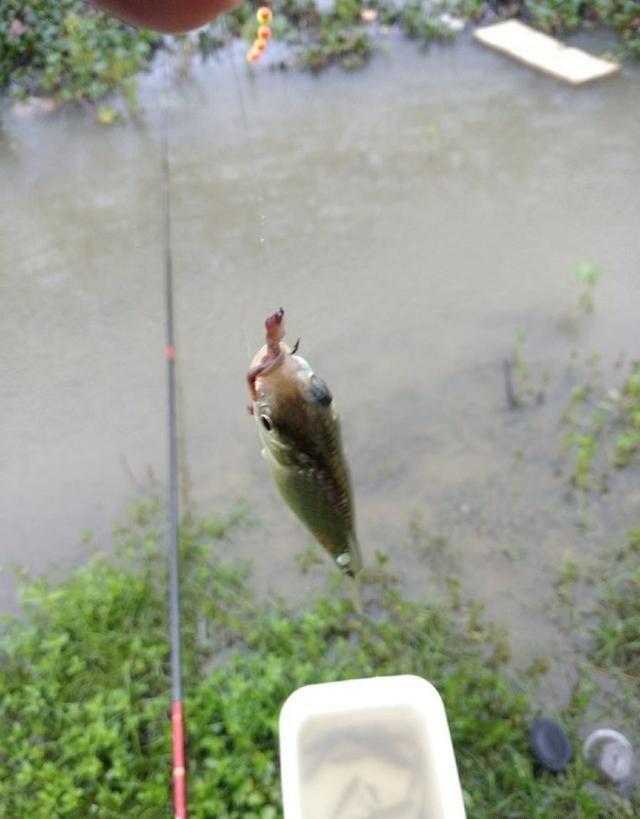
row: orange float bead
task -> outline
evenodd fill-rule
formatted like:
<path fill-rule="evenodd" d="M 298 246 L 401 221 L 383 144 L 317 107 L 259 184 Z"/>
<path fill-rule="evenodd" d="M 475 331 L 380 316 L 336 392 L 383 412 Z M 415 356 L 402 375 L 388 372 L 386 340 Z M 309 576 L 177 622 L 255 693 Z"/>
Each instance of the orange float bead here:
<path fill-rule="evenodd" d="M 253 48 L 247 52 L 246 57 L 247 62 L 254 63 L 260 58 L 260 53 Z"/>
<path fill-rule="evenodd" d="M 258 10 L 256 15 L 258 23 L 262 25 L 268 25 L 272 20 L 273 15 L 272 14 L 271 9 L 266 6 L 261 6 Z"/>
<path fill-rule="evenodd" d="M 260 52 L 258 53 L 263 53 L 267 47 L 267 41 L 259 39 L 256 39 L 253 44 L 253 50 Z"/>
<path fill-rule="evenodd" d="M 258 28 L 257 37 L 260 40 L 268 41 L 272 36 L 272 32 L 270 27 L 266 25 L 262 25 Z"/>

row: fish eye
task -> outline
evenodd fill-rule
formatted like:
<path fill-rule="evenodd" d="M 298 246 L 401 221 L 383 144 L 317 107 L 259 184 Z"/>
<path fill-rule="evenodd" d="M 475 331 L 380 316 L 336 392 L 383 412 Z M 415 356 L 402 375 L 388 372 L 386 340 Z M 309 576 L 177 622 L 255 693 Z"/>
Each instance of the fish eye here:
<path fill-rule="evenodd" d="M 260 416 L 260 420 L 265 430 L 269 432 L 272 430 L 272 423 L 270 417 L 265 414 L 264 414 Z"/>

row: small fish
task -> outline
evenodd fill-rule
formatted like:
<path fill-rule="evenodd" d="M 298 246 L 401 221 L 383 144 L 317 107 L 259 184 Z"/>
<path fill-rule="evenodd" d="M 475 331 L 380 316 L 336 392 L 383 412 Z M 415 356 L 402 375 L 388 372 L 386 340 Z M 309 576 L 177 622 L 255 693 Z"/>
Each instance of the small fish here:
<path fill-rule="evenodd" d="M 296 354 L 298 343 L 291 349 L 284 341 L 283 308 L 265 320 L 266 343 L 253 358 L 247 378 L 252 403 L 248 409 L 256 419 L 265 457 L 284 500 L 345 573 L 354 578 L 362 567 L 360 549 L 356 538 L 351 485 L 348 469 L 342 450 L 339 422 L 332 395 L 326 383 L 315 374 L 305 359 Z"/>

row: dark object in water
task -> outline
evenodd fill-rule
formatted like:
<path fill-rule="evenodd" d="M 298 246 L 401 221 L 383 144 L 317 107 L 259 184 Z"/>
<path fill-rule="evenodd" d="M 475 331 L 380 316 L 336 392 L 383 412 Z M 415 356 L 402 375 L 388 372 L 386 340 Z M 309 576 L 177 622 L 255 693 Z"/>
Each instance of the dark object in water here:
<path fill-rule="evenodd" d="M 510 410 L 518 409 L 522 406 L 522 402 L 517 394 L 513 384 L 512 367 L 512 363 L 510 359 L 506 358 L 503 361 L 503 370 L 506 398 Z"/>
<path fill-rule="evenodd" d="M 529 731 L 530 747 L 537 762 L 545 769 L 553 773 L 559 773 L 565 770 L 571 758 L 572 752 L 568 738 L 563 728 L 557 723 L 545 718 L 536 719 L 530 726 Z"/>

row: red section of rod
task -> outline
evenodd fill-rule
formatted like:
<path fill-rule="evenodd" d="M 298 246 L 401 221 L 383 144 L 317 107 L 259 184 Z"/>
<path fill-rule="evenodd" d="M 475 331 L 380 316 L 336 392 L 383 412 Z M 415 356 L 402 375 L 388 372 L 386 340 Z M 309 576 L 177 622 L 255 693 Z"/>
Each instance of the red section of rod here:
<path fill-rule="evenodd" d="M 174 805 L 175 819 L 187 819 L 186 780 L 184 741 L 184 722 L 183 707 L 181 702 L 174 702 L 171 707 L 172 729 L 172 774 Z"/>

